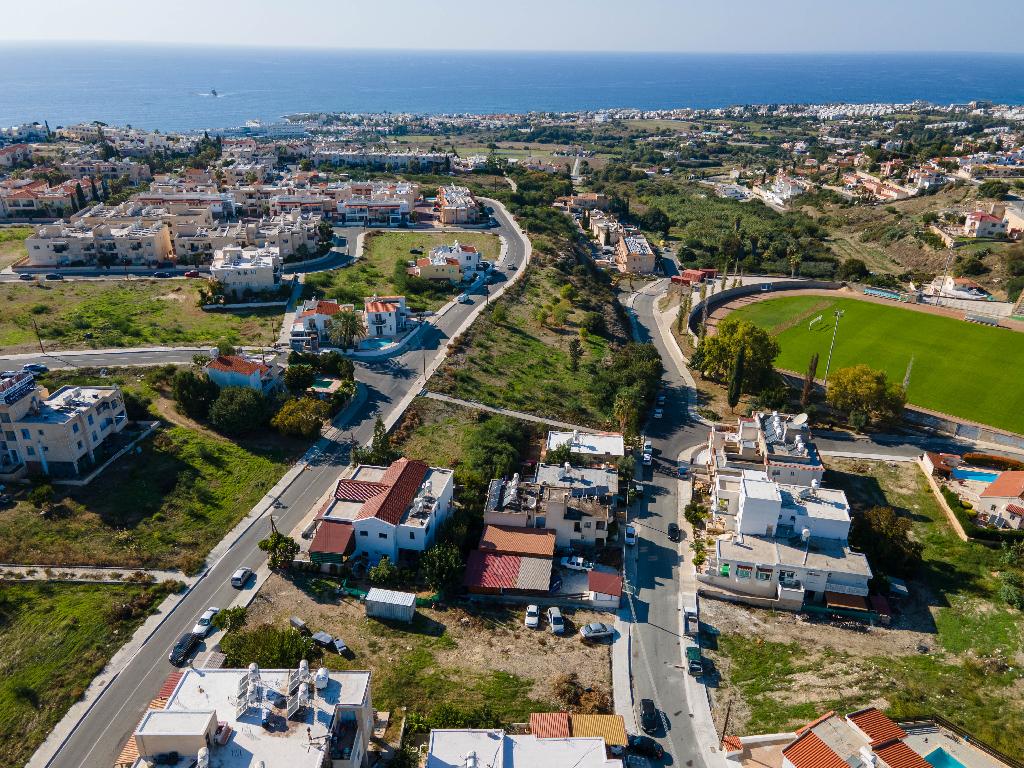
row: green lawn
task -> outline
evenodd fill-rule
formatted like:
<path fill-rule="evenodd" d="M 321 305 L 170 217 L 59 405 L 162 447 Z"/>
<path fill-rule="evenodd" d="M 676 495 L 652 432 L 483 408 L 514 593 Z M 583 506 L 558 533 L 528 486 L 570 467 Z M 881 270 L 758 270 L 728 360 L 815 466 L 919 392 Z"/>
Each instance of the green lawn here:
<path fill-rule="evenodd" d="M 251 452 L 227 440 L 206 435 L 181 427 L 162 428 L 153 438 L 143 442 L 141 454 L 122 457 L 91 485 L 58 498 L 53 512 L 45 518 L 28 501 L 20 500 L 14 507 L 0 511 L 0 562 L 67 565 L 72 564 L 181 569 L 192 573 L 200 567 L 208 551 L 259 501 L 288 468 L 284 461 Z"/>
<path fill-rule="evenodd" d="M 0 269 L 8 267 L 27 255 L 24 245 L 24 240 L 34 232 L 34 228 L 30 226 L 20 226 L 16 227 L 0 227 Z"/>
<path fill-rule="evenodd" d="M 907 400 L 913 404 L 1012 431 L 1024 433 L 1024 393 L 1014 361 L 1024 360 L 1024 334 L 967 323 L 962 320 L 852 299 L 833 299 L 823 296 L 794 296 L 757 302 L 738 309 L 736 315 L 764 327 L 777 337 L 782 350 L 776 364 L 780 368 L 803 372 L 812 353 L 819 353 L 819 377 L 823 374 L 833 330 L 833 311 L 840 308 L 845 314 L 840 323 L 832 363 L 832 370 L 860 363 L 884 370 L 893 381 L 902 382 L 909 362 L 914 361 Z M 819 314 L 824 318 L 809 330 L 808 322 Z"/>
<path fill-rule="evenodd" d="M 932 712 L 943 715 L 981 739 L 1018 758 L 1024 755 L 1024 725 L 1017 714 L 1024 705 L 1024 677 L 1017 662 L 1022 651 L 1022 616 L 999 598 L 997 574 L 1002 567 L 999 551 L 974 542 L 962 542 L 953 533 L 918 468 L 914 464 L 832 460 L 824 484 L 844 489 L 856 511 L 879 504 L 891 506 L 913 520 L 913 536 L 924 545 L 922 568 L 909 583 L 912 597 L 894 631 L 930 632 L 930 653 L 922 654 L 910 649 L 896 650 L 885 634 L 875 637 L 853 634 L 849 645 L 862 649 L 852 653 L 833 631 L 830 642 L 819 642 L 816 626 L 808 625 L 795 643 L 766 640 L 764 629 L 718 635 L 712 659 L 724 658 L 729 664 L 722 690 L 740 692 L 750 714 L 744 733 L 774 732 L 798 726 L 831 709 L 841 712 L 880 702 L 890 715 L 899 719 Z"/>
<path fill-rule="evenodd" d="M 433 310 L 442 306 L 458 293 L 458 288 L 444 281 L 407 280 L 404 285 L 396 281 L 396 265 L 401 263 L 403 272 L 408 261 L 419 257 L 409 251 L 419 247 L 425 254 L 433 247 L 458 241 L 463 244 L 477 247 L 483 259 L 494 261 L 499 254 L 500 242 L 496 235 L 478 232 L 441 233 L 418 231 L 373 231 L 366 236 L 362 258 L 350 267 L 311 274 L 306 279 L 306 287 L 317 295 L 362 307 L 364 299 L 375 295 L 405 295 L 410 307 L 416 310 Z"/>
<path fill-rule="evenodd" d="M 235 344 L 265 344 L 277 337 L 282 311 L 274 309 L 252 310 L 241 312 L 203 312 L 196 304 L 196 286 L 186 281 L 139 280 L 127 282 L 93 281 L 38 282 L 33 284 L 7 283 L 0 286 L 0 300 L 5 305 L 0 317 L 0 348 L 7 353 L 37 349 L 33 320 L 48 349 L 126 347 L 152 345 L 183 345 L 213 342 L 223 339 Z"/>
<path fill-rule="evenodd" d="M 4 650 L 0 657 L 0 764 L 7 766 L 23 765 L 118 648 L 125 643 L 164 594 L 162 588 L 122 585 L 110 585 L 26 583 L 1 583 L 0 588 L 0 645 Z M 114 615 L 115 607 L 126 605 L 131 607 Z"/>

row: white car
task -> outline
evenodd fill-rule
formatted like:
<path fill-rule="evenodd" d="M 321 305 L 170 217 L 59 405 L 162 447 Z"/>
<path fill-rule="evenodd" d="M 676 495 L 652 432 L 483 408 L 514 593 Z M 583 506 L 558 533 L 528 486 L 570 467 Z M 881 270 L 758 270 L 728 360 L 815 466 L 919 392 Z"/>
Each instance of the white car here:
<path fill-rule="evenodd" d="M 536 629 L 539 627 L 540 618 L 539 607 L 536 605 L 527 605 L 524 623 L 527 628 Z"/>
<path fill-rule="evenodd" d="M 200 616 L 192 630 L 192 634 L 199 637 L 206 637 L 209 633 L 212 627 L 212 619 L 219 612 L 219 608 L 215 607 L 210 607 Z"/>
<path fill-rule="evenodd" d="M 580 556 L 574 556 L 570 557 L 566 556 L 560 559 L 560 565 L 564 568 L 571 570 L 582 571 L 588 571 L 593 568 L 593 564 Z"/>
<path fill-rule="evenodd" d="M 643 445 L 643 452 L 649 454 L 653 453 L 653 445 L 650 439 L 646 439 Z"/>
<path fill-rule="evenodd" d="M 652 455 L 646 451 L 642 456 L 642 464 L 645 466 L 650 466 L 652 462 Z"/>
<path fill-rule="evenodd" d="M 242 588 L 248 581 L 252 575 L 252 570 L 246 567 L 242 567 L 234 572 L 230 581 L 231 585 L 236 588 Z"/>
<path fill-rule="evenodd" d="M 661 419 L 663 416 L 663 409 L 659 407 L 660 408 L 655 408 L 653 412 L 653 417 L 656 419 Z"/>
<path fill-rule="evenodd" d="M 624 540 L 627 545 L 635 545 L 637 541 L 637 532 L 635 527 L 631 524 L 626 526 L 624 536 Z"/>

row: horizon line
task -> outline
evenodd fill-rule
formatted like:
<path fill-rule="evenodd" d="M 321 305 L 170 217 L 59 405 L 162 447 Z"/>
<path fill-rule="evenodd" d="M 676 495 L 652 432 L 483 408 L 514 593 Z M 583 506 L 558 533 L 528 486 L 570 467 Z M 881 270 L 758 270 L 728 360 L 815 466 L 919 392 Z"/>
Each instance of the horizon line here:
<path fill-rule="evenodd" d="M 895 50 L 881 49 L 859 50 L 780 50 L 776 49 L 740 50 L 627 50 L 554 49 L 480 48 L 460 48 L 457 52 L 447 48 L 413 47 L 379 47 L 324 45 L 294 45 L 239 43 L 229 42 L 221 43 L 185 41 L 118 40 L 61 38 L 41 39 L 16 39 L 0 37 L 0 42 L 21 46 L 57 46 L 62 45 L 127 47 L 194 48 L 247 50 L 253 51 L 310 52 L 409 53 L 482 54 L 526 54 L 595 55 L 613 56 L 618 55 L 643 56 L 669 55 L 770 56 L 830 56 L 927 55 L 939 53 L 959 55 L 1024 57 L 1024 52 L 1004 50 L 940 49 L 913 49 Z"/>

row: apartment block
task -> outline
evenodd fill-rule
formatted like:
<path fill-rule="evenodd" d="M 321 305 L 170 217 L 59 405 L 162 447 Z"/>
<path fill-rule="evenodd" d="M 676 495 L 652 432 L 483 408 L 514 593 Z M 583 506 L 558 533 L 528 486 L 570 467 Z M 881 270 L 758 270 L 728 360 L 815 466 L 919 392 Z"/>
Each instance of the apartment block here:
<path fill-rule="evenodd" d="M 116 225 L 104 224 L 92 227 L 69 224 L 62 221 L 39 227 L 34 235 L 25 240 L 29 266 L 37 267 L 103 264 L 107 265 L 124 264 L 154 266 L 174 259 L 169 227 L 163 223 L 148 225 L 141 219 L 134 222 Z"/>
<path fill-rule="evenodd" d="M 436 198 L 435 208 L 439 222 L 443 225 L 473 224 L 477 222 L 480 216 L 479 205 L 468 188 L 454 185 L 439 187 Z"/>
<path fill-rule="evenodd" d="M 282 260 L 278 249 L 274 247 L 259 248 L 254 246 L 230 246 L 216 251 L 210 271 L 212 278 L 224 286 L 225 294 L 237 299 L 246 295 L 275 290 L 280 285 Z"/>

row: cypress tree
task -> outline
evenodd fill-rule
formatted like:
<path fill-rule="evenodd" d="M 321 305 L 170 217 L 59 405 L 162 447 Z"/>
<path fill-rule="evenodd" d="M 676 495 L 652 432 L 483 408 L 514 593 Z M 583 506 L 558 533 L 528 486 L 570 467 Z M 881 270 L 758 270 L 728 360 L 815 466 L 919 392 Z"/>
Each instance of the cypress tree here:
<path fill-rule="evenodd" d="M 735 358 L 728 388 L 728 403 L 731 409 L 735 409 L 739 402 L 742 391 L 742 386 L 744 374 L 745 352 L 745 348 L 740 345 Z"/>

